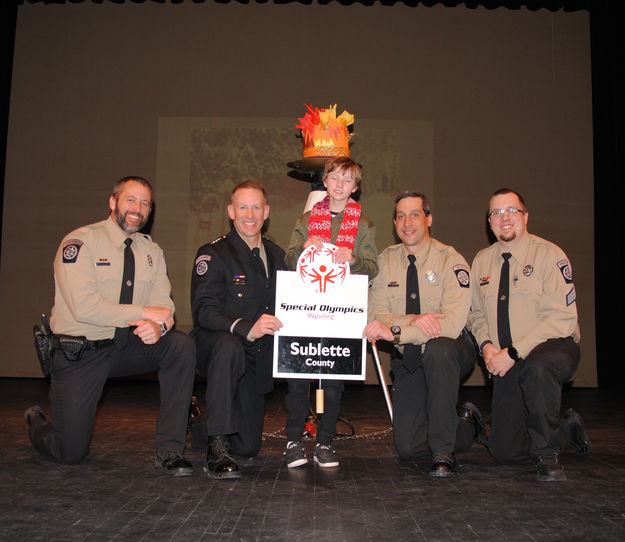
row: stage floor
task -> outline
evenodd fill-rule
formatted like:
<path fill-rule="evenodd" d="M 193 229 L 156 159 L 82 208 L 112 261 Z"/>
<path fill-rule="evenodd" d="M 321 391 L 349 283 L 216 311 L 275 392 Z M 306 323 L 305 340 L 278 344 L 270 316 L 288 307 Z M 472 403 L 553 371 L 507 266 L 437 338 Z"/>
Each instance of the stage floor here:
<path fill-rule="evenodd" d="M 152 381 L 113 381 L 108 384 L 98 414 L 89 457 L 79 466 L 60 465 L 38 454 L 29 444 L 23 410 L 36 403 L 49 413 L 48 384 L 44 379 L 0 379 L 0 526 L 1 541 L 91 540 L 200 541 L 224 540 L 237 541 L 383 541 L 390 540 L 445 541 L 552 541 L 556 540 L 625 541 L 625 401 L 622 392 L 591 389 L 567 389 L 563 396 L 563 410 L 572 405 L 584 418 L 593 446 L 591 455 L 581 460 L 569 449 L 561 457 L 570 479 L 562 483 L 538 483 L 532 466 L 497 466 L 485 448 L 475 444 L 470 452 L 458 456 L 461 467 L 454 477 L 433 480 L 428 474 L 429 463 L 398 461 L 382 390 L 375 386 L 348 385 L 344 396 L 342 415 L 354 428 L 355 436 L 338 438 L 334 445 L 341 462 L 339 469 L 322 469 L 312 464 L 289 470 L 283 461 L 285 411 L 284 404 L 285 385 L 280 384 L 267 400 L 264 443 L 260 455 L 243 466 L 243 476 L 234 482 L 209 480 L 202 471 L 203 453 L 189 448 L 185 455 L 196 466 L 193 477 L 171 478 L 154 468 L 153 435 L 158 409 L 158 384 Z M 488 413 L 489 388 L 461 388 L 460 403 L 468 399 Z M 196 395 L 203 397 L 202 382 L 196 383 Z M 349 433 L 347 425 L 340 425 L 339 432 Z M 313 441 L 306 444 L 312 452 Z"/>

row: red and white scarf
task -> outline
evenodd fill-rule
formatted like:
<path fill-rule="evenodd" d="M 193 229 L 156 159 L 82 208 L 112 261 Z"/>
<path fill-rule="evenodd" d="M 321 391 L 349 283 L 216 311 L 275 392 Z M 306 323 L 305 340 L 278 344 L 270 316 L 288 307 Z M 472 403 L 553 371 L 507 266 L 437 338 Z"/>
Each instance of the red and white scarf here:
<path fill-rule="evenodd" d="M 338 235 L 334 244 L 339 247 L 343 246 L 348 248 L 353 252 L 356 239 L 361 211 L 361 206 L 350 197 L 345 208 L 341 224 Z M 310 214 L 308 228 L 308 237 L 317 237 L 323 241 L 329 243 L 331 242 L 331 222 L 332 216 L 329 207 L 329 195 L 314 205 Z"/>

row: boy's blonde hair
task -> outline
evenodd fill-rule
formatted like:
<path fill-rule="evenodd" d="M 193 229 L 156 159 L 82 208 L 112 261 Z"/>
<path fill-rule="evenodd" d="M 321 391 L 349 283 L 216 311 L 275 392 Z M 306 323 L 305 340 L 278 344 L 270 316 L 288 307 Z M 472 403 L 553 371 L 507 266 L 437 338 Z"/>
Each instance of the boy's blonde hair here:
<path fill-rule="evenodd" d="M 336 171 L 341 171 L 344 173 L 350 173 L 353 177 L 355 181 L 357 189 L 360 189 L 362 175 L 360 166 L 349 157 L 335 157 L 325 163 L 323 178 L 324 183 L 329 173 Z"/>

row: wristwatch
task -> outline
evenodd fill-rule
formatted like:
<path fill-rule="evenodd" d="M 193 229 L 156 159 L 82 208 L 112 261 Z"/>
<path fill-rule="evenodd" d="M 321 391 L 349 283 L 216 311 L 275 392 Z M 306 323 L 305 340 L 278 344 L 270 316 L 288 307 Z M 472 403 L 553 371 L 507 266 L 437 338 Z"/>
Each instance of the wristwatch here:
<path fill-rule="evenodd" d="M 519 355 L 517 350 L 513 346 L 509 346 L 511 347 L 508 347 L 508 354 L 511 359 L 516 363 L 517 362 L 521 359 Z"/>
<path fill-rule="evenodd" d="M 393 335 L 393 343 L 396 347 L 399 343 L 401 334 L 401 330 L 400 326 L 394 325 L 390 327 L 391 332 Z"/>

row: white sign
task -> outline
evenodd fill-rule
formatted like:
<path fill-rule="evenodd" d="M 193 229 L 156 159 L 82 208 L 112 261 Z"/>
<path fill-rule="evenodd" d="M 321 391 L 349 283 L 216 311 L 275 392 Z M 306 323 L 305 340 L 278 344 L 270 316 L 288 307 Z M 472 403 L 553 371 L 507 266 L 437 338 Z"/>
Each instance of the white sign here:
<path fill-rule="evenodd" d="M 350 380 L 365 380 L 366 342 L 361 336 L 367 321 L 368 276 L 364 275 L 354 275 L 350 273 L 348 264 L 335 264 L 332 257 L 338 247 L 326 243 L 322 249 L 311 246 L 300 255 L 297 271 L 278 271 L 276 290 L 276 315 L 282 322 L 284 328 L 275 333 L 273 367 L 273 376 L 279 378 L 296 378 Z"/>

